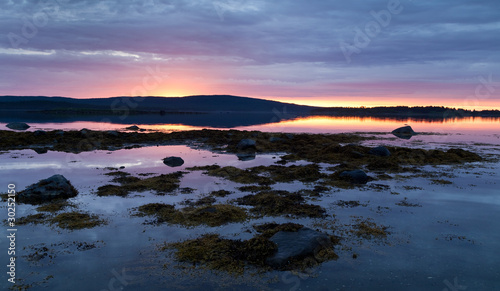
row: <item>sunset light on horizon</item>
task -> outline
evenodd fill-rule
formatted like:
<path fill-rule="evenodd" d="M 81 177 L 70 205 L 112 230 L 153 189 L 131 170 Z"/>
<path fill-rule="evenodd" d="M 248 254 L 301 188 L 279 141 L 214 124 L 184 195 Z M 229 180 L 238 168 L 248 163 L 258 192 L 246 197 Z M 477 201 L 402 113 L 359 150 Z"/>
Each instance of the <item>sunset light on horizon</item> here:
<path fill-rule="evenodd" d="M 5 37 L 0 40 L 0 75 L 0 95 L 41 96 L 60 96 L 78 98 L 97 98 L 119 96 L 158 96 L 173 97 L 193 95 L 230 95 L 260 98 L 313 106 L 371 107 L 376 106 L 442 106 L 480 110 L 500 108 L 500 60 L 497 52 L 498 38 L 493 37 L 500 27 L 495 0 L 475 3 L 449 1 L 369 1 L 346 3 L 338 1 L 324 1 L 312 5 L 306 1 L 286 2 L 230 0 L 222 1 L 177 1 L 155 0 L 146 1 L 98 2 L 60 0 L 45 4 L 34 1 L 0 3 L 2 17 L 0 31 Z"/>

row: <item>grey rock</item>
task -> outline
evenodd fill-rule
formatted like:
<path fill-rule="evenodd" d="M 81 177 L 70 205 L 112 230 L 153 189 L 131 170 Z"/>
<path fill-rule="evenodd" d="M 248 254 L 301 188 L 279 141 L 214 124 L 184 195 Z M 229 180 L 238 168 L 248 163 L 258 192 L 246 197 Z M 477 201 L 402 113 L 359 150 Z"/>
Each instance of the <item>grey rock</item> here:
<path fill-rule="evenodd" d="M 367 183 L 369 179 L 367 175 L 364 171 L 360 170 L 353 170 L 351 171 L 344 171 L 338 176 L 341 178 L 350 181 L 351 183 L 358 184 L 365 184 Z"/>
<path fill-rule="evenodd" d="M 34 132 L 34 136 L 45 136 L 47 134 L 46 131 L 41 130 L 37 130 Z"/>
<path fill-rule="evenodd" d="M 163 158 L 163 163 L 168 166 L 172 167 L 176 167 L 181 166 L 184 164 L 184 160 L 182 158 L 178 157 L 177 157 L 171 156 L 173 157 L 168 157 L 164 159 Z"/>
<path fill-rule="evenodd" d="M 378 146 L 380 147 L 371 148 L 369 152 L 369 154 L 377 156 L 384 157 L 391 156 L 391 154 L 389 150 L 386 147 L 382 146 Z"/>
<path fill-rule="evenodd" d="M 255 152 L 244 152 L 242 153 L 237 153 L 238 160 L 243 161 L 248 161 L 253 160 L 257 157 L 256 156 Z"/>
<path fill-rule="evenodd" d="M 83 135 L 88 135 L 89 132 L 91 132 L 87 129 L 85 128 L 81 130 L 80 129 L 80 133 Z"/>
<path fill-rule="evenodd" d="M 19 201 L 23 203 L 34 204 L 39 204 L 50 201 L 56 199 L 65 199 L 77 196 L 78 192 L 64 176 L 60 175 L 54 175 L 46 179 L 40 181 L 27 187 L 26 189 L 18 193 L 18 197 Z"/>
<path fill-rule="evenodd" d="M 295 232 L 287 231 L 280 231 L 273 235 L 269 240 L 273 242 L 277 245 L 277 252 L 271 257 L 267 259 L 267 263 L 271 266 L 277 268 L 281 267 L 287 263 L 290 259 L 314 255 L 315 252 L 321 249 L 332 245 L 328 235 L 308 228 L 302 228 Z"/>
<path fill-rule="evenodd" d="M 409 139 L 413 136 L 418 134 L 410 127 L 412 126 L 405 126 L 396 129 L 392 131 L 392 134 L 396 136 L 397 137 L 404 139 Z"/>
<path fill-rule="evenodd" d="M 127 127 L 124 129 L 129 130 L 139 130 L 141 129 L 137 126 L 135 125 L 133 126 Z"/>
<path fill-rule="evenodd" d="M 255 149 L 256 147 L 256 141 L 252 139 L 243 139 L 238 143 L 237 148 L 239 150 Z"/>
<path fill-rule="evenodd" d="M 31 127 L 28 124 L 20 122 L 12 122 L 7 124 L 6 127 L 15 130 L 26 130 Z"/>
<path fill-rule="evenodd" d="M 273 143 L 276 142 L 282 141 L 284 139 L 277 137 L 271 137 L 270 136 L 269 141 Z"/>
<path fill-rule="evenodd" d="M 55 135 L 60 136 L 64 136 L 64 134 L 65 134 L 63 130 L 57 130 L 55 133 Z"/>
<path fill-rule="evenodd" d="M 115 131 L 107 131 L 107 134 L 115 137 L 119 136 L 119 132 Z"/>

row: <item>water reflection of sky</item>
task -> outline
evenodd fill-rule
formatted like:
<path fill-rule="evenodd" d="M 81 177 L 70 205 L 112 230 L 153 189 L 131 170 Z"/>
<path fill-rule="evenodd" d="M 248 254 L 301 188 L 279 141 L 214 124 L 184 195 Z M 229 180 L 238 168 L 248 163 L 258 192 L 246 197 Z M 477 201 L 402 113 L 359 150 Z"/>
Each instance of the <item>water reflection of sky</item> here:
<path fill-rule="evenodd" d="M 71 200 L 80 210 L 96 214 L 108 221 L 108 225 L 91 229 L 72 232 L 42 225 L 31 225 L 19 227 L 18 245 L 20 250 L 27 246 L 77 241 L 104 241 L 99 248 L 83 252 L 66 252 L 62 249 L 51 265 L 46 261 L 39 267 L 20 258 L 18 276 L 31 281 L 39 281 L 49 275 L 55 276 L 47 284 L 50 290 L 104 290 L 113 276 L 113 270 L 120 273 L 124 268 L 135 280 L 123 290 L 170 289 L 216 289 L 223 280 L 235 289 L 248 290 L 268 288 L 283 290 L 422 290 L 445 290 L 447 281 L 453 283 L 455 278 L 469 290 L 494 290 L 500 281 L 499 262 L 500 234 L 497 221 L 500 221 L 500 197 L 497 184 L 500 167 L 498 163 L 477 164 L 479 168 L 442 166 L 420 168 L 425 170 L 450 174 L 453 185 L 434 184 L 427 178 L 396 179 L 368 183 L 386 185 L 389 190 L 376 190 L 367 188 L 332 191 L 312 203 L 320 204 L 336 216 L 322 220 L 298 219 L 293 221 L 310 226 L 317 222 L 330 222 L 335 225 L 352 224 L 355 216 L 371 218 L 379 224 L 391 226 L 388 242 L 368 241 L 360 243 L 343 242 L 358 254 L 358 259 L 352 259 L 350 251 L 338 250 L 340 260 L 328 262 L 299 276 L 284 272 L 275 272 L 263 278 L 239 279 L 229 280 L 220 275 L 207 273 L 191 276 L 171 268 L 163 269 L 163 264 L 172 264 L 172 260 L 158 253 L 156 245 L 166 241 L 171 242 L 213 232 L 232 238 L 249 239 L 253 234 L 245 232 L 253 223 L 269 221 L 291 222 L 285 217 L 259 219 L 251 223 L 231 224 L 215 228 L 197 227 L 188 229 L 173 225 L 152 226 L 143 224 L 148 218 L 130 216 L 134 207 L 153 202 L 176 204 L 179 208 L 186 199 L 195 200 L 214 190 L 225 189 L 235 192 L 226 198 L 217 198 L 220 203 L 248 194 L 237 190 L 240 184 L 204 175 L 198 171 L 186 173 L 180 186 L 196 189 L 191 195 L 176 192 L 171 195 L 160 196 L 150 192 L 133 193 L 126 198 L 116 197 L 97 197 L 94 192 L 99 186 L 110 183 L 111 177 L 105 175 L 107 167 L 125 167 L 124 171 L 137 175 L 141 173 L 166 174 L 193 166 L 217 164 L 242 168 L 274 164 L 279 154 L 257 155 L 254 160 L 240 161 L 235 155 L 218 153 L 182 146 L 162 146 L 114 151 L 99 151 L 77 154 L 54 152 L 38 154 L 31 150 L 11 151 L 0 154 L 0 179 L 3 185 L 15 183 L 19 191 L 31 184 L 54 174 L 64 174 L 81 193 Z M 417 136 L 409 141 L 396 139 L 367 141 L 366 144 L 402 144 L 417 147 L 467 147 L 483 153 L 499 153 L 493 145 L 451 144 L 450 139 L 432 144 L 420 139 L 433 136 Z M 273 188 L 294 191 L 315 186 L 296 182 L 276 184 Z M 163 164 L 162 159 L 169 156 L 181 156 L 186 164 L 177 168 L 171 168 Z M 339 200 L 357 200 L 369 206 L 352 208 L 340 208 L 334 204 Z M 18 217 L 33 213 L 35 207 L 28 205 L 18 205 Z M 404 198 L 423 207 L 405 207 L 394 205 Z M 475 142 L 474 130 L 460 136 Z M 1 252 L 0 261 L 8 260 L 5 252 Z M 266 278 L 277 277 L 276 283 L 269 283 Z M 1 218 L 5 219 L 7 211 L 2 211 Z M 0 242 L 6 248 L 6 241 L 3 237 Z M 408 190 L 407 186 L 420 188 Z"/>
<path fill-rule="evenodd" d="M 475 142 L 500 144 L 500 118 L 471 117 L 463 118 L 453 118 L 441 120 L 423 119 L 416 119 L 412 118 L 404 119 L 379 118 L 375 117 L 348 117 L 314 116 L 312 117 L 300 118 L 278 122 L 271 120 L 265 124 L 235 127 L 234 129 L 243 130 L 255 130 L 271 132 L 314 133 L 329 133 L 382 132 L 388 133 L 397 128 L 409 123 L 416 132 L 425 133 L 435 133 L 432 135 L 423 135 L 412 137 L 413 140 L 425 142 Z M 95 130 L 123 130 L 130 125 L 96 122 L 83 121 L 79 122 L 57 123 L 33 123 L 28 131 L 61 129 L 66 130 L 80 130 L 84 128 Z M 196 130 L 210 127 L 193 126 L 178 124 L 139 124 L 140 128 L 167 132 L 189 130 Z M 0 124 L 0 129 L 7 129 L 4 124 Z"/>

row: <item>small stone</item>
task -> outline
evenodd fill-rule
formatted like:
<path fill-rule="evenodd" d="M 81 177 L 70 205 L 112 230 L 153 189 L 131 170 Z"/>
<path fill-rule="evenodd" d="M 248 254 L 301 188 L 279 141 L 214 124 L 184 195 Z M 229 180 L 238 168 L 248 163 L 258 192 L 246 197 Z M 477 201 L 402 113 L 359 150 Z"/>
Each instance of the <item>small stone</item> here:
<path fill-rule="evenodd" d="M 15 130 L 26 130 L 31 127 L 28 124 L 20 122 L 12 122 L 7 124 L 6 127 Z"/>
<path fill-rule="evenodd" d="M 43 136 L 47 134 L 46 131 L 41 130 L 37 130 L 34 132 L 34 136 Z"/>
<path fill-rule="evenodd" d="M 244 152 L 242 153 L 237 153 L 238 160 L 243 161 L 248 161 L 253 160 L 257 157 L 256 156 L 255 152 L 250 152 L 246 153 Z"/>
<path fill-rule="evenodd" d="M 129 130 L 135 130 L 136 131 L 141 129 L 137 126 L 135 125 L 133 126 L 127 127 L 124 129 Z"/>
<path fill-rule="evenodd" d="M 385 147 L 384 146 L 380 146 L 378 147 L 377 147 L 370 149 L 369 154 L 382 157 L 386 157 L 391 156 L 391 154 L 389 150 Z"/>
<path fill-rule="evenodd" d="M 396 129 L 392 131 L 392 134 L 400 138 L 405 139 L 410 139 L 412 136 L 417 134 L 412 128 L 411 126 L 405 126 Z"/>
<path fill-rule="evenodd" d="M 172 167 L 176 167 L 181 166 L 184 164 L 184 160 L 182 158 L 178 157 L 177 157 L 171 156 L 173 157 L 168 157 L 164 159 L 163 158 L 163 163 L 168 166 Z"/>
<path fill-rule="evenodd" d="M 238 150 L 255 149 L 256 147 L 256 141 L 252 139 L 243 139 L 238 143 L 237 148 Z"/>
<path fill-rule="evenodd" d="M 367 183 L 369 179 L 367 175 L 364 171 L 360 170 L 354 170 L 350 171 L 344 171 L 340 174 L 339 178 L 345 179 L 355 184 L 365 184 Z"/>

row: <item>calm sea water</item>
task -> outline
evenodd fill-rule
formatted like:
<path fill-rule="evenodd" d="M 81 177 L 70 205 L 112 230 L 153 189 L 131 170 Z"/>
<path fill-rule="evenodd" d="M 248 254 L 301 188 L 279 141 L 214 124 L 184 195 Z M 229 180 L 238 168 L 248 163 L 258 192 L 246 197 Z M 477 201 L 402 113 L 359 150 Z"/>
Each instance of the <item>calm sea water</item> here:
<path fill-rule="evenodd" d="M 17 234 L 17 276 L 20 284 L 31 284 L 30 290 L 440 290 L 500 290 L 500 193 L 498 189 L 500 163 L 493 161 L 461 166 L 421 167 L 427 173 L 445 173 L 450 185 L 437 184 L 427 177 L 396 177 L 392 180 L 370 182 L 366 187 L 344 190 L 333 189 L 315 202 L 335 215 L 324 220 L 275 218 L 264 218 L 250 222 L 230 224 L 219 227 L 202 227 L 186 228 L 168 224 L 157 226 L 143 224 L 148 219 L 131 216 L 133 208 L 147 203 L 158 202 L 180 205 L 187 199 L 198 199 L 212 191 L 222 189 L 233 191 L 233 195 L 218 199 L 217 203 L 223 203 L 247 194 L 235 190 L 240 184 L 194 172 L 186 173 L 180 186 L 196 189 L 190 194 L 175 193 L 164 197 L 147 192 L 131 194 L 128 198 L 95 196 L 95 189 L 110 182 L 111 177 L 105 175 L 107 167 L 120 167 L 134 175 L 142 173 L 166 174 L 196 165 L 216 165 L 246 168 L 261 165 L 272 165 L 282 153 L 259 155 L 253 160 L 241 162 L 235 155 L 212 152 L 186 146 L 162 146 L 116 151 L 99 151 L 77 154 L 54 152 L 39 155 L 31 150 L 8 151 L 0 154 L 0 186 L 6 188 L 8 183 L 15 183 L 18 190 L 54 174 L 63 174 L 81 193 L 71 200 L 81 211 L 95 214 L 108 221 L 107 225 L 89 229 L 70 231 L 44 225 L 19 226 Z M 203 270 L 181 270 L 167 253 L 159 253 L 158 244 L 194 238 L 206 233 L 219 233 L 225 237 L 247 239 L 251 237 L 252 224 L 271 221 L 300 223 L 310 227 L 326 222 L 338 226 L 354 223 L 357 217 L 370 218 L 378 224 L 389 226 L 390 235 L 384 240 L 344 241 L 338 249 L 339 259 L 308 270 L 302 273 L 276 272 L 249 277 L 235 277 Z M 248 130 L 326 133 L 359 132 L 374 137 L 366 145 L 394 144 L 420 148 L 465 148 L 490 158 L 500 157 L 500 121 L 482 118 L 438 121 L 316 117 L 241 127 L 235 129 Z M 122 129 L 129 125 L 97 122 L 72 122 L 68 123 L 30 123 L 31 129 Z M 397 139 L 389 131 L 408 123 L 420 134 L 409 140 Z M 200 127 L 169 124 L 164 125 L 138 124 L 141 128 L 166 131 L 196 129 Z M 296 183 L 278 183 L 274 188 L 292 191 L 311 189 L 315 185 Z M 162 158 L 173 155 L 182 157 L 187 163 L 178 168 L 169 168 L 162 163 Z M 8 262 L 7 250 L 9 242 L 4 234 L 0 239 L 0 262 Z M 32 205 L 17 205 L 17 217 L 38 213 Z M 356 200 L 365 205 L 353 208 L 342 208 L 335 205 L 338 200 Z M 29 255 L 46 246 L 51 257 L 33 261 Z M 83 251 L 76 249 L 74 242 L 96 243 L 97 248 Z M 406 207 L 395 205 L 404 199 L 422 207 Z M 2 221 L 8 216 L 5 203 L 0 208 Z M 1 286 L 10 287 L 4 268 Z M 359 255 L 353 260 L 352 253 Z M 322 165 L 325 171 L 329 165 Z"/>

